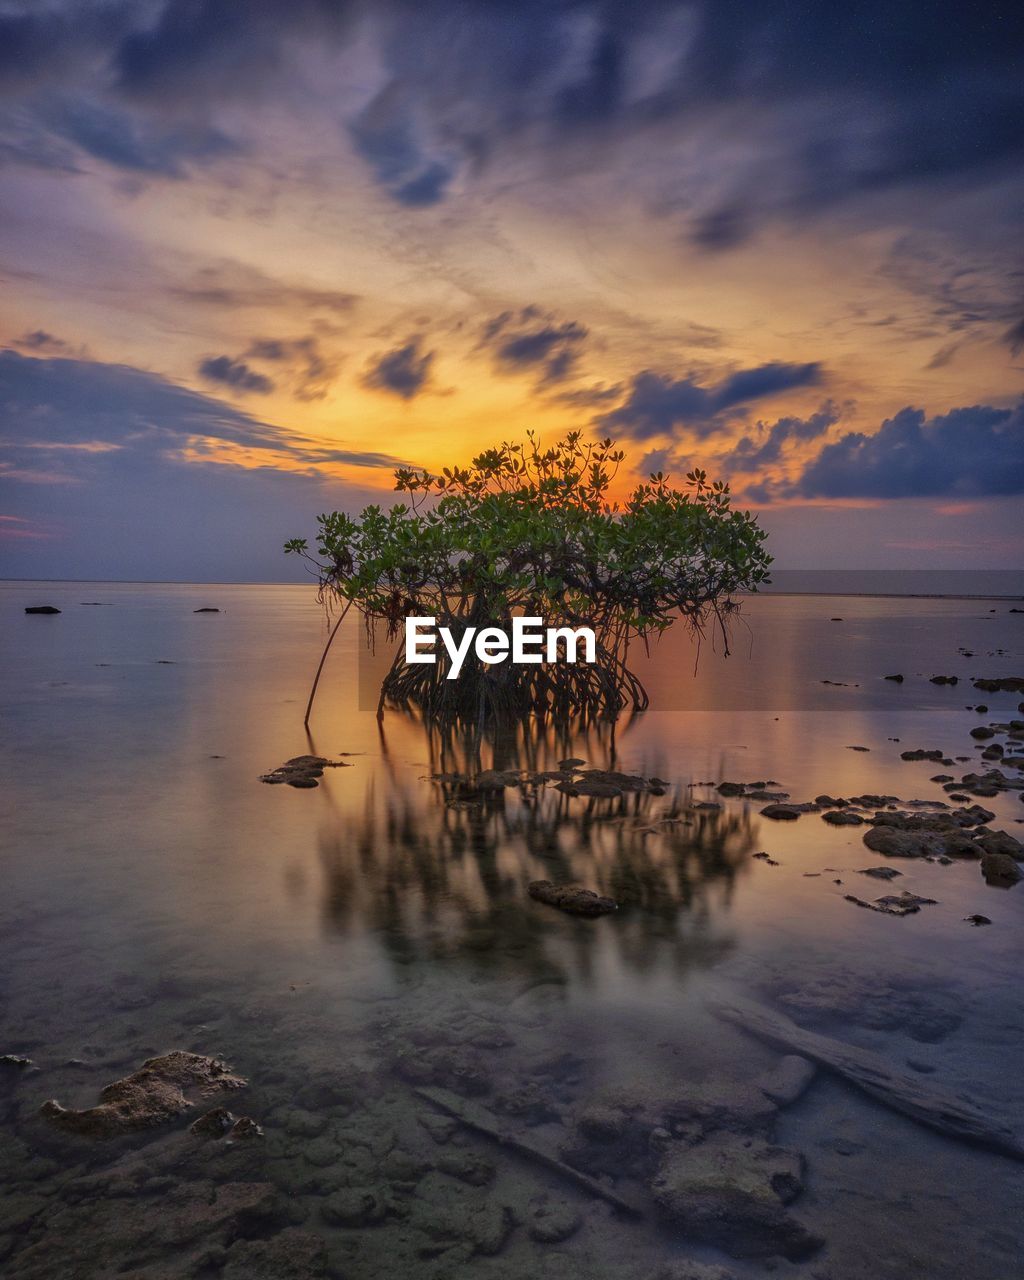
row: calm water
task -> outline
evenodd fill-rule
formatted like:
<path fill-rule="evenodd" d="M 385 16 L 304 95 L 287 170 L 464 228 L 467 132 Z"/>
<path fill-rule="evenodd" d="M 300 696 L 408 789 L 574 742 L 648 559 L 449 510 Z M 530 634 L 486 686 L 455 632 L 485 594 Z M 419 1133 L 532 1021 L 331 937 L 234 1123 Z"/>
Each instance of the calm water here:
<path fill-rule="evenodd" d="M 565 755 L 670 781 L 667 795 L 613 802 L 511 792 L 484 804 L 455 804 L 431 775 L 465 764 L 459 744 L 441 744 L 395 713 L 379 729 L 365 696 L 386 654 L 366 659 L 356 625 L 338 638 L 307 739 L 301 714 L 326 624 L 307 587 L 5 583 L 0 586 L 0 706 L 4 775 L 0 1052 L 28 1055 L 38 1070 L 4 1073 L 0 1266 L 7 1277 L 246 1275 L 233 1241 L 298 1228 L 326 1240 L 329 1276 L 640 1277 L 689 1258 L 726 1265 L 734 1276 L 1004 1280 L 1021 1272 L 1023 1166 L 926 1131 L 823 1073 L 775 1123 L 774 1142 L 803 1154 L 806 1186 L 790 1212 L 827 1243 L 807 1262 L 733 1260 L 660 1225 L 642 1180 L 620 1176 L 615 1188 L 647 1210 L 642 1221 L 623 1220 L 555 1172 L 462 1131 L 438 1144 L 421 1082 L 468 1092 L 513 1135 L 553 1151 L 565 1148 L 580 1111 L 612 1094 L 642 1109 L 703 1087 L 738 1088 L 776 1063 L 780 1054 L 713 1016 L 707 1004 L 722 994 L 745 994 L 889 1060 L 1011 1119 L 1022 1114 L 1024 1021 L 1019 999 L 1024 891 L 988 888 L 975 863 L 901 862 L 897 886 L 938 900 L 904 920 L 859 910 L 842 896 L 888 891 L 856 871 L 883 861 L 862 846 L 863 829 L 828 827 L 815 812 L 784 825 L 760 817 L 761 804 L 727 798 L 719 810 L 692 810 L 722 780 L 774 780 L 796 800 L 871 792 L 938 800 L 937 764 L 901 762 L 899 751 L 922 746 L 976 759 L 975 724 L 1015 716 L 1020 694 L 977 694 L 969 678 L 1023 673 L 1024 619 L 999 600 L 768 597 L 747 601 L 728 661 L 675 635 L 638 666 L 657 709 L 608 736 L 503 744 L 492 762 L 550 768 Z M 181 1125 L 107 1144 L 57 1137 L 35 1114 L 44 1099 L 88 1107 L 104 1085 L 172 1047 L 224 1055 L 251 1085 L 227 1104 L 263 1124 L 266 1138 L 244 1150 L 182 1144 Z M 282 1198 L 256 1222 L 166 1227 L 173 1205 L 240 1180 L 272 1183 Z M 525 886 L 533 879 L 578 880 L 621 901 L 615 917 L 580 922 L 529 900 Z M 312 791 L 262 785 L 258 775 L 307 750 L 347 759 Z M 580 1216 L 579 1230 L 557 1243 L 532 1238 L 538 1203 Z M 454 1152 L 494 1165 L 494 1180 L 478 1187 L 437 1167 Z M 367 1190 L 367 1220 L 347 1226 L 329 1206 L 341 1190 Z M 1024 810 L 1014 793 L 983 801 L 1018 839 Z M 60 617 L 24 616 L 24 605 L 55 603 Z M 935 673 L 961 676 L 957 687 L 931 685 Z M 975 911 L 992 918 L 991 928 L 963 923 Z"/>

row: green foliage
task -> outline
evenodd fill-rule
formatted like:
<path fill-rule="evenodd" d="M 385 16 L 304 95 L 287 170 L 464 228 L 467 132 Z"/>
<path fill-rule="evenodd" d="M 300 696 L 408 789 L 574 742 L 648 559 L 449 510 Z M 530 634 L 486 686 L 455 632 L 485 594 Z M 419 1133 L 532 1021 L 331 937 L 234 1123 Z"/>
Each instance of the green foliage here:
<path fill-rule="evenodd" d="M 544 451 L 530 432 L 525 444 L 506 443 L 483 452 L 467 467 L 445 467 L 440 475 L 406 469 L 396 471 L 396 489 L 409 499 L 388 509 L 373 504 L 355 518 L 339 512 L 319 515 L 315 556 L 304 539 L 289 540 L 284 550 L 307 557 L 316 572 L 322 592 L 354 602 L 372 628 L 382 622 L 392 637 L 408 615 L 433 615 L 444 625 L 501 625 L 516 612 L 540 616 L 550 625 L 589 625 L 595 629 L 602 651 L 621 662 L 631 640 L 661 633 L 680 616 L 700 631 L 714 618 L 723 626 L 735 592 L 754 590 L 767 580 L 770 558 L 763 546 L 765 535 L 751 515 L 731 508 L 728 487 L 695 468 L 678 490 L 660 472 L 636 488 L 621 506 L 608 497 L 623 455 L 609 439 L 591 445 L 576 430 Z"/>

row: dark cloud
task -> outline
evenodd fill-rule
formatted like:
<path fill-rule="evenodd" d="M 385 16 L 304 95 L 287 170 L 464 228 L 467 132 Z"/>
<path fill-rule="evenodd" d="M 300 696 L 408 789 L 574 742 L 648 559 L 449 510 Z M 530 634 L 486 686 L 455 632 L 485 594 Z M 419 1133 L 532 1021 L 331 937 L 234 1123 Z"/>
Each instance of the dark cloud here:
<path fill-rule="evenodd" d="M 285 454 L 293 464 L 313 466 L 333 462 L 372 467 L 403 466 L 402 460 L 385 454 L 350 451 L 264 423 L 233 406 L 132 367 L 74 359 L 28 357 L 9 350 L 0 350 L 0 432 L 7 450 L 53 451 L 69 458 L 82 446 L 105 445 L 109 451 L 128 449 L 149 455 L 165 449 L 176 450 L 202 439 L 225 442 L 267 454 L 268 466 Z"/>
<path fill-rule="evenodd" d="M 225 355 L 205 359 L 198 364 L 198 373 L 206 380 L 222 384 L 238 391 L 267 394 L 274 390 L 274 384 L 272 380 L 253 369 L 242 360 Z"/>
<path fill-rule="evenodd" d="M 497 367 L 506 372 L 532 371 L 536 373 L 541 385 L 561 382 L 574 373 L 583 346 L 588 336 L 588 328 L 574 322 L 559 322 L 555 316 L 530 305 L 517 313 L 505 312 L 488 322 L 483 331 L 480 345 L 490 350 Z"/>
<path fill-rule="evenodd" d="M 0 535 L 0 575 L 16 576 L 237 581 L 257 579 L 279 581 L 294 571 L 280 551 L 285 538 L 312 532 L 313 512 L 338 508 L 353 511 L 381 498 L 380 490 L 324 476 L 322 468 L 341 463 L 387 473 L 408 461 L 382 453 L 357 451 L 282 431 L 229 405 L 134 368 L 78 360 L 34 358 L 0 350 L 0 490 L 9 528 Z M 246 465 L 231 465 L 218 441 L 243 447 Z"/>
<path fill-rule="evenodd" d="M 404 345 L 372 357 L 362 378 L 363 385 L 399 396 L 409 401 L 423 391 L 429 382 L 434 352 L 420 352 L 420 338 L 414 338 Z"/>
<path fill-rule="evenodd" d="M 333 315 L 343 315 L 351 312 L 359 298 L 351 293 L 274 278 L 247 264 L 230 260 L 225 260 L 200 268 L 183 283 L 170 284 L 165 291 L 172 297 L 227 310 L 267 310 L 280 307 L 302 308 L 309 312 L 321 311 Z"/>
<path fill-rule="evenodd" d="M 974 406 L 955 409 L 946 414 L 927 419 L 923 411 L 908 407 L 884 422 L 876 435 L 850 433 L 825 446 L 800 476 L 790 492 L 803 497 L 846 498 L 977 497 L 1024 493 L 1024 403 L 1013 408 Z"/>
<path fill-rule="evenodd" d="M 770 426 L 762 422 L 757 423 L 756 433 L 741 438 L 732 451 L 721 460 L 730 473 L 758 471 L 763 467 L 779 461 L 787 443 L 813 440 L 821 436 L 839 420 L 841 411 L 832 401 L 826 401 L 815 414 L 803 419 L 791 416 L 782 417 Z"/>
<path fill-rule="evenodd" d="M 1004 342 L 1009 346 L 1014 357 L 1019 356 L 1024 349 L 1024 317 L 1012 326 L 1004 335 Z"/>
<path fill-rule="evenodd" d="M 55 137 L 70 142 L 82 152 L 115 168 L 137 174 L 178 178 L 183 177 L 191 165 L 208 162 L 238 152 L 238 145 L 219 129 L 208 125 L 184 123 L 168 126 L 121 109 L 115 110 L 84 98 L 49 105 L 37 114 Z"/>
<path fill-rule="evenodd" d="M 375 99 L 350 125 L 349 132 L 357 150 L 369 164 L 378 182 L 400 203 L 410 207 L 424 207 L 441 202 L 454 175 L 453 167 L 424 150 L 410 107 L 396 87 L 394 91 L 388 90 Z"/>
<path fill-rule="evenodd" d="M 69 352 L 69 344 L 62 339 L 44 330 L 35 330 L 26 333 L 15 341 L 15 345 L 24 350 L 56 354 Z"/>
<path fill-rule="evenodd" d="M 669 196 L 697 245 L 720 252 L 742 242 L 768 220 L 801 218 L 828 207 L 900 190 L 1005 179 L 1019 185 L 1024 145 L 1024 93 L 1021 88 L 1024 18 L 1019 7 L 937 0 L 926 5 L 894 5 L 887 0 L 854 0 L 840 8 L 808 0 L 701 0 L 685 5 L 676 0 L 594 0 L 522 0 L 504 6 L 481 0 L 155 0 L 151 3 L 51 4 L 9 0 L 0 19 L 0 85 L 14 91 L 58 84 L 83 103 L 83 119 L 65 126 L 80 147 L 117 165 L 156 175 L 215 158 L 225 140 L 200 134 L 222 101 L 285 98 L 302 101 L 325 92 L 322 78 L 305 74 L 313 59 L 348 47 L 357 31 L 385 80 L 372 99 L 343 123 L 375 179 L 392 198 L 408 207 L 426 207 L 452 197 L 460 179 L 527 149 L 579 165 L 609 162 L 604 141 L 642 140 Z M 679 142 L 688 156 L 729 156 L 712 174 L 689 172 L 673 148 Z M 28 158 L 32 150 L 9 140 L 5 145 Z M 119 111 L 149 112 L 126 123 Z"/>
<path fill-rule="evenodd" d="M 626 399 L 622 405 L 598 419 L 602 426 L 640 438 L 671 432 L 678 427 L 686 427 L 703 436 L 722 429 L 727 412 L 761 398 L 792 389 L 817 385 L 823 380 L 822 366 L 816 362 L 801 364 L 773 362 L 755 368 L 737 371 L 715 385 L 702 385 L 692 376 L 676 380 L 647 369 L 634 376 Z"/>
<path fill-rule="evenodd" d="M 289 378 L 291 390 L 298 400 L 310 401 L 324 399 L 340 367 L 340 360 L 325 354 L 316 335 L 307 335 L 298 338 L 286 339 L 258 339 L 252 342 L 245 353 L 246 358 L 269 362 L 284 367 Z"/>

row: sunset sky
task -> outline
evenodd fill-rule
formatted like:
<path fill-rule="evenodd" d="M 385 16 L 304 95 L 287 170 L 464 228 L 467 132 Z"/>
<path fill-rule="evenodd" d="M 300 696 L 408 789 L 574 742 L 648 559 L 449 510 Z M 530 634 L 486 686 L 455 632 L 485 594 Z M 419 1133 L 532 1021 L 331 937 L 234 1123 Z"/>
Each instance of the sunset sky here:
<path fill-rule="evenodd" d="M 1024 513 L 1024 13 L 1018 5 L 790 0 L 626 3 L 243 0 L 0 0 L 0 568 L 2 576 L 286 580 L 296 569 L 280 552 L 285 537 L 310 534 L 316 512 L 390 500 L 391 470 L 400 461 L 436 468 L 533 427 L 547 440 L 572 427 L 618 438 L 641 474 L 657 466 L 679 475 L 695 463 L 730 481 L 740 503 L 760 511 L 776 561 L 786 567 L 1019 567 Z"/>

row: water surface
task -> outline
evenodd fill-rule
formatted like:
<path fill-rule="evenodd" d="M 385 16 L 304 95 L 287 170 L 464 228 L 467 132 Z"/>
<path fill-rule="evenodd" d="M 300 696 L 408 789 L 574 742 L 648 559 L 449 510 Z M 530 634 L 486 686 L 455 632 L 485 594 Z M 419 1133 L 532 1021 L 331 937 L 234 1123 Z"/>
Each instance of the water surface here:
<path fill-rule="evenodd" d="M 783 825 L 760 816 L 761 803 L 718 796 L 721 780 L 770 781 L 796 799 L 875 792 L 912 800 L 944 800 L 935 764 L 901 762 L 900 751 L 923 746 L 976 760 L 972 726 L 1015 716 L 1020 695 L 977 693 L 972 677 L 1021 674 L 1024 619 L 1005 600 L 766 597 L 746 601 L 730 659 L 675 634 L 637 663 L 656 709 L 609 733 L 497 743 L 482 763 L 545 769 L 567 756 L 668 781 L 667 794 L 603 802 L 515 790 L 469 804 L 433 776 L 466 765 L 465 752 L 394 712 L 379 727 L 365 696 L 387 654 L 364 655 L 361 628 L 347 625 L 334 646 L 308 738 L 301 717 L 326 622 L 307 587 L 8 583 L 0 586 L 0 694 L 4 772 L 1 1052 L 30 1056 L 37 1069 L 0 1080 L 5 1146 L 0 1248 L 5 1276 L 236 1275 L 235 1237 L 271 1238 L 290 1225 L 327 1241 L 329 1275 L 650 1277 L 687 1258 L 725 1265 L 735 1276 L 804 1275 L 820 1280 L 921 1276 L 943 1280 L 1000 1280 L 1020 1272 L 1022 1166 L 927 1131 L 822 1072 L 797 1104 L 779 1113 L 773 1140 L 804 1155 L 805 1187 L 791 1213 L 827 1243 L 807 1262 L 736 1260 L 660 1225 L 642 1179 L 618 1178 L 616 1188 L 646 1209 L 643 1221 L 624 1220 L 555 1173 L 463 1131 L 438 1144 L 418 1084 L 442 1084 L 473 1099 L 521 1139 L 564 1150 L 581 1111 L 612 1094 L 641 1106 L 705 1086 L 749 1082 L 778 1061 L 779 1053 L 715 1017 L 708 1007 L 724 995 L 753 997 L 1012 1118 L 1021 1114 L 1020 932 L 1024 892 L 987 887 L 975 862 L 903 862 L 897 886 L 938 901 L 903 920 L 863 911 L 844 899 L 887 891 L 857 872 L 884 861 L 862 846 L 862 828 L 830 828 L 815 812 Z M 223 1055 L 251 1084 L 230 1106 L 264 1125 L 258 1147 L 181 1155 L 179 1129 L 90 1145 L 54 1135 L 34 1113 L 47 1097 L 87 1107 L 104 1085 L 172 1047 Z M 181 1234 L 146 1234 L 185 1186 L 234 1184 L 242 1177 L 276 1186 L 282 1201 L 258 1222 Z M 530 900 L 525 886 L 534 879 L 578 880 L 622 903 L 614 917 L 576 921 Z M 345 759 L 313 791 L 261 784 L 258 776 L 304 751 Z M 333 1220 L 328 1201 L 349 1187 L 370 1188 L 381 1210 L 355 1226 Z M 530 1224 L 543 1203 L 580 1216 L 580 1229 L 558 1243 L 532 1239 Z M 496 1170 L 488 1186 L 469 1185 L 437 1167 L 451 1151 L 473 1153 Z M 1000 829 L 1021 836 L 1019 792 L 984 800 Z M 25 604 L 57 604 L 59 617 L 24 616 Z M 464 1223 L 505 1221 L 495 1241 Z M 124 1181 L 143 1159 L 160 1177 Z M 958 675 L 957 686 L 930 684 L 933 674 Z"/>

